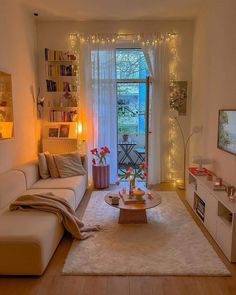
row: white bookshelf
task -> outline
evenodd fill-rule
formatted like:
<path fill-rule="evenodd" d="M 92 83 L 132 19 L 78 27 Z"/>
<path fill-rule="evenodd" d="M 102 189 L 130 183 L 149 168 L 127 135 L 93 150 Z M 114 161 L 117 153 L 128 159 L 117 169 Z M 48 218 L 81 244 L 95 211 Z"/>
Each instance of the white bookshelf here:
<path fill-rule="evenodd" d="M 44 80 L 45 89 L 44 87 L 45 99 L 43 117 L 43 129 L 42 133 L 43 137 L 42 143 L 43 151 L 48 151 L 52 153 L 60 153 L 73 151 L 78 149 L 78 133 L 77 129 L 78 125 L 79 105 L 79 66 L 78 57 L 71 53 L 59 50 L 49 49 L 45 49 L 45 71 Z M 49 134 L 49 129 L 53 127 L 60 129 L 62 125 L 68 126 L 69 131 L 67 137 L 51 137 Z M 72 114 L 77 111 L 77 115 Z M 68 99 L 65 94 L 69 95 Z M 68 88 L 65 87 L 67 83 Z M 56 89 L 52 88 L 55 86 Z"/>

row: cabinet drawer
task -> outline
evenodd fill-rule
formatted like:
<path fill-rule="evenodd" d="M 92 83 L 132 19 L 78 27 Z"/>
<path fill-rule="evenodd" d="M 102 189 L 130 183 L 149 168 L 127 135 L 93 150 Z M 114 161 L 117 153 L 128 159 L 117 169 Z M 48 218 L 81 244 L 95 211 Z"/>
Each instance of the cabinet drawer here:
<path fill-rule="evenodd" d="M 194 206 L 194 189 L 192 185 L 190 184 L 188 185 L 187 186 L 186 193 L 186 197 L 187 201 L 191 207 L 192 209 Z"/>
<path fill-rule="evenodd" d="M 197 186 L 197 194 L 205 203 L 206 199 L 206 196 L 208 192 L 201 184 L 200 185 L 198 181 Z"/>
<path fill-rule="evenodd" d="M 216 238 L 216 232 L 218 213 L 217 215 L 218 206 L 218 202 L 212 194 L 208 192 L 206 199 L 205 218 L 205 225 L 207 229 L 214 239 Z"/>
<path fill-rule="evenodd" d="M 220 247 L 228 259 L 231 261 L 231 256 L 232 238 L 232 230 L 231 226 L 224 221 L 223 221 L 221 217 L 217 217 L 217 221 L 216 238 L 217 242 Z"/>

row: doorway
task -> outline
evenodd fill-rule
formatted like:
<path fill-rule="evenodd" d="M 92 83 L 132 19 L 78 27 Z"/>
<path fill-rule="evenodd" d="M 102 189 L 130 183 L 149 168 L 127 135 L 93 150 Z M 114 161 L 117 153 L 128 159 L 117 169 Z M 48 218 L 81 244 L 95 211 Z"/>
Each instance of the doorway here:
<path fill-rule="evenodd" d="M 117 103 L 117 135 L 118 133 L 117 144 L 118 174 L 124 174 L 127 168 L 131 167 L 136 170 L 142 162 L 146 162 L 148 157 L 148 149 L 147 145 L 148 141 L 148 118 L 149 108 L 147 96 L 149 92 L 147 78 L 150 74 L 143 50 L 140 48 L 118 48 L 116 51 L 116 81 Z"/>

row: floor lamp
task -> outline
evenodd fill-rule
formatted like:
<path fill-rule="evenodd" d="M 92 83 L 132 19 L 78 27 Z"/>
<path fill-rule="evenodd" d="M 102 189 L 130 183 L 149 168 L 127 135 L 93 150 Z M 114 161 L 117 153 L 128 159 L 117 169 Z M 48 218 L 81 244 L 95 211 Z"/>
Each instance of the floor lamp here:
<path fill-rule="evenodd" d="M 188 144 L 190 140 L 193 135 L 202 131 L 202 127 L 196 126 L 194 127 L 192 132 L 190 134 L 185 140 L 185 138 L 182 127 L 181 126 L 177 117 L 174 117 L 180 130 L 183 146 L 184 159 L 183 178 L 183 183 L 179 184 L 177 187 L 180 189 L 185 190 L 186 178 L 186 162 L 187 150 Z"/>

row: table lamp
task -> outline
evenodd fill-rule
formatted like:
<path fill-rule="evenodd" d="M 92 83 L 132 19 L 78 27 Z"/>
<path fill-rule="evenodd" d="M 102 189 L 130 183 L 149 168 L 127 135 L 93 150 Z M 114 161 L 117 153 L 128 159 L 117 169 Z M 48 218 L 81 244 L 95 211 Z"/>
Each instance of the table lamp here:
<path fill-rule="evenodd" d="M 203 165 L 211 164 L 213 162 L 210 159 L 201 157 L 202 156 L 197 156 L 193 158 L 193 162 L 194 164 L 198 164 L 200 166 L 197 169 L 198 172 L 205 172 L 204 167 L 203 169 Z"/>

